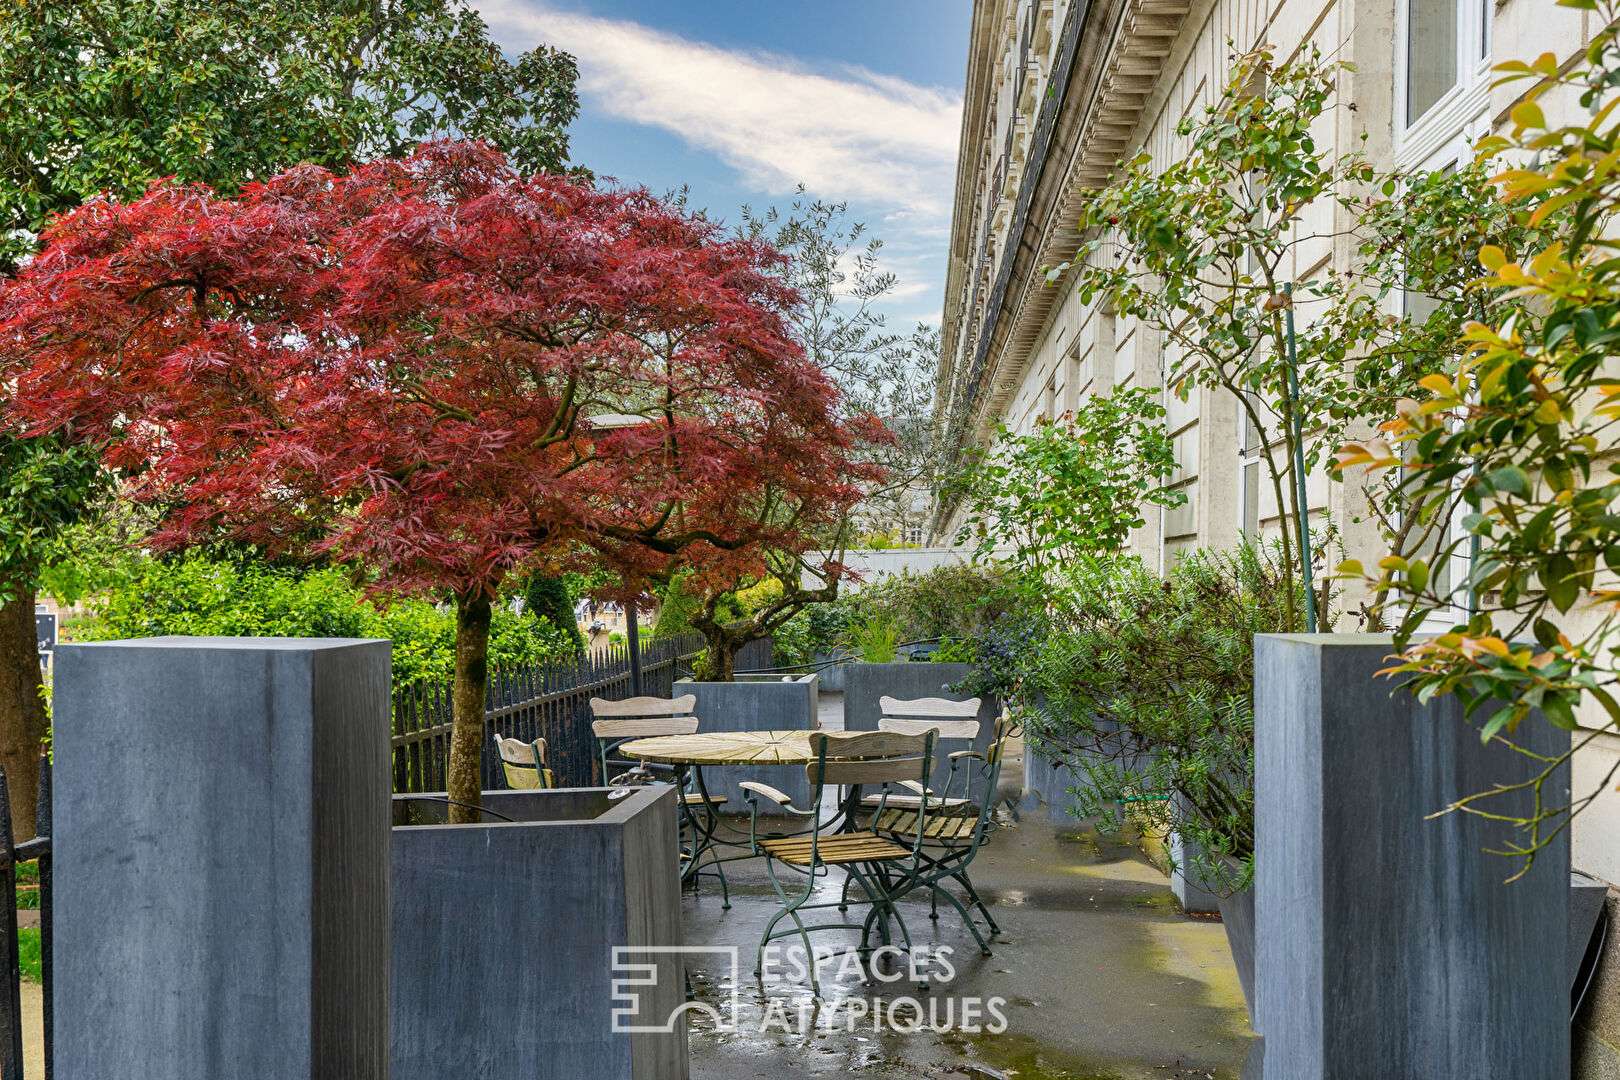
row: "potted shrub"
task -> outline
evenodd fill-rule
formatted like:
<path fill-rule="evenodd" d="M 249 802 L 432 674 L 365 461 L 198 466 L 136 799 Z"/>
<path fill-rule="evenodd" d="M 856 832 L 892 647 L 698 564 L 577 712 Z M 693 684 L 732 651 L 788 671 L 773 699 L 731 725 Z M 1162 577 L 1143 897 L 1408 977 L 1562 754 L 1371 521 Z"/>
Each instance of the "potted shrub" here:
<path fill-rule="evenodd" d="M 1286 627 L 1297 584 L 1274 549 L 1243 546 L 1229 552 L 1196 551 L 1174 564 L 1162 580 L 1134 556 L 1078 560 L 1066 574 L 1066 589 L 1053 591 L 1050 625 L 1030 675 L 1039 702 L 1023 710 L 1028 742 L 1042 757 L 1069 770 L 1074 814 L 1095 819 L 1104 830 L 1131 823 L 1162 836 L 1178 834 L 1184 856 L 1178 871 L 1218 895 L 1235 961 L 1252 1011 L 1254 942 L 1251 892 L 1255 843 L 1253 773 L 1254 635 Z"/>

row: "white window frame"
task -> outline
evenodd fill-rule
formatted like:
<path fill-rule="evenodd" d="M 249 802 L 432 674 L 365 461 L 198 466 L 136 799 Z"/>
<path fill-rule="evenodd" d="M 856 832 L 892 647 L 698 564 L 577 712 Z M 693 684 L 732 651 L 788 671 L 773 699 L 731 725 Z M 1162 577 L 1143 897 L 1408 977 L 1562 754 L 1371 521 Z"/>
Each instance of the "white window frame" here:
<path fill-rule="evenodd" d="M 1488 129 L 1490 72 L 1494 47 L 1490 14 L 1495 0 L 1457 0 L 1457 80 L 1453 87 L 1422 115 L 1407 122 L 1410 84 L 1410 6 L 1413 0 L 1398 0 L 1396 11 L 1397 66 L 1395 76 L 1396 164 L 1401 167 L 1413 167 L 1442 154 L 1460 136 L 1466 136 L 1470 144 Z M 1483 57 L 1477 49 L 1482 34 L 1484 42 Z"/>
<path fill-rule="evenodd" d="M 1247 410 L 1239 402 L 1237 419 L 1239 450 L 1238 481 L 1238 510 L 1237 531 L 1247 544 L 1258 545 L 1264 535 L 1264 520 L 1265 484 L 1269 478 L 1263 471 L 1263 451 L 1267 432 L 1262 428 L 1251 430 L 1251 423 Z M 1254 395 L 1252 400 L 1257 403 L 1257 411 L 1266 411 L 1258 396 Z M 1249 484 L 1251 473 L 1254 479 L 1253 492 Z M 1254 520 L 1253 528 L 1249 527 L 1251 514 Z"/>

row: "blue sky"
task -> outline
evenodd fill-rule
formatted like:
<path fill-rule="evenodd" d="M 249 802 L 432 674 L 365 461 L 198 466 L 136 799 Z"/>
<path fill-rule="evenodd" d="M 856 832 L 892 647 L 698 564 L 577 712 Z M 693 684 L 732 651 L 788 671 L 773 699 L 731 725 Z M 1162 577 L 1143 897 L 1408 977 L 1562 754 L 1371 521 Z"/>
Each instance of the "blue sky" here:
<path fill-rule="evenodd" d="M 732 223 L 741 206 L 787 205 L 798 182 L 817 198 L 848 201 L 853 216 L 885 241 L 886 267 L 899 276 L 899 287 L 883 307 L 895 327 L 939 320 L 972 0 L 871 0 L 660 3 L 649 0 L 473 0 L 499 42 L 514 53 L 544 42 L 564 48 L 579 58 L 582 114 L 571 130 L 571 157 L 604 175 L 661 192 L 688 185 L 692 205 Z"/>

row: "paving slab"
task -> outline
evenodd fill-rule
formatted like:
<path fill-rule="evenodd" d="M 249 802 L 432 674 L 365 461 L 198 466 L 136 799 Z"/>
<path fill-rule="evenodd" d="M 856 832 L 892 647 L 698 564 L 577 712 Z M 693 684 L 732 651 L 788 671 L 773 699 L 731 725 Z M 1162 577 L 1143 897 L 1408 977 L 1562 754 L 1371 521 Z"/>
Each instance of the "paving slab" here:
<path fill-rule="evenodd" d="M 696 997 L 725 1014 L 736 988 L 736 1030 L 727 1030 L 707 1015 L 693 1014 L 691 1040 L 693 1080 L 727 1080 L 761 1076 L 791 1080 L 847 1075 L 876 1080 L 1017 1077 L 1021 1080 L 1140 1080 L 1175 1077 L 1236 1078 L 1252 1034 L 1220 920 L 1178 915 L 1167 879 L 1135 845 L 1026 816 L 1022 823 L 999 830 L 971 868 L 1004 931 L 984 959 L 952 910 L 931 921 L 924 899 L 901 904 L 915 942 L 929 949 L 948 947 L 952 976 L 919 993 L 900 969 L 880 973 L 901 978 L 891 983 L 831 960 L 821 968 L 823 999 L 818 1009 L 808 986 L 785 961 L 765 979 L 753 976 L 756 943 L 778 902 L 759 861 L 728 863 L 732 909 L 722 911 L 718 890 L 710 883 L 683 896 L 687 942 L 737 948 L 740 963 L 734 983 L 724 954 L 693 958 Z M 813 936 L 814 945 L 849 949 L 858 941 L 855 931 L 831 931 Z M 941 1030 L 897 1031 L 913 1024 L 918 1013 Z M 838 890 L 843 878 L 835 872 L 821 890 Z"/>

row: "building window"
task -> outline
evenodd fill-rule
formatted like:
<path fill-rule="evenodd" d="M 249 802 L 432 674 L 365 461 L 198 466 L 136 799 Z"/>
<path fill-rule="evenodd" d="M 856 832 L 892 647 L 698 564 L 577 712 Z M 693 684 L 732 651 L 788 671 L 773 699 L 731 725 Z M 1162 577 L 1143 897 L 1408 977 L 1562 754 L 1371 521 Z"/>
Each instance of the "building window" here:
<path fill-rule="evenodd" d="M 924 537 L 924 532 L 921 526 L 913 525 L 906 528 L 906 542 L 910 544 L 922 545 Z"/>
<path fill-rule="evenodd" d="M 1260 536 L 1261 471 L 1263 443 L 1261 430 L 1257 428 L 1247 409 L 1240 407 L 1242 436 L 1240 448 L 1240 470 L 1241 486 L 1240 525 L 1242 537 L 1250 543 L 1257 542 Z M 1259 412 L 1263 407 L 1257 395 L 1248 394 L 1249 403 Z"/>
<path fill-rule="evenodd" d="M 1484 95 L 1489 77 L 1490 35 L 1490 5 L 1488 0 L 1405 0 L 1402 9 L 1405 24 L 1404 71 L 1405 125 L 1410 128 L 1458 96 Z"/>
<path fill-rule="evenodd" d="M 1407 124 L 1412 124 L 1436 104 L 1457 82 L 1457 61 L 1458 3 L 1454 0 L 1411 0 L 1409 5 L 1407 105 Z"/>

